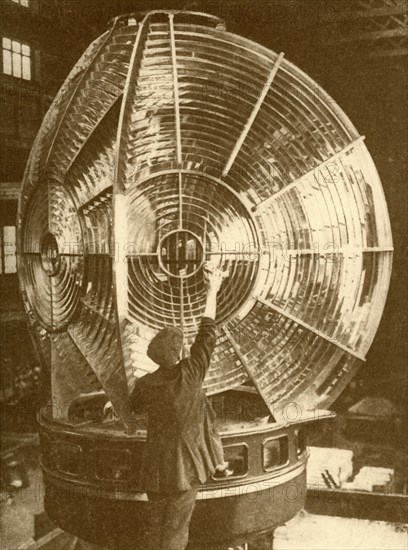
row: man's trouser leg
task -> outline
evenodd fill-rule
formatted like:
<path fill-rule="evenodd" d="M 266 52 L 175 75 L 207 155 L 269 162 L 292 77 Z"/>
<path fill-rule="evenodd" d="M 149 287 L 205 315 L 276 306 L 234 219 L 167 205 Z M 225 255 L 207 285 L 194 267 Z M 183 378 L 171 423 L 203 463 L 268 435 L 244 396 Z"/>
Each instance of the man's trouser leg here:
<path fill-rule="evenodd" d="M 152 546 L 148 540 L 148 548 L 153 550 L 155 543 L 156 545 L 155 550 L 184 550 L 188 543 L 189 527 L 195 504 L 198 489 L 198 485 L 191 489 L 171 494 L 163 495 L 148 493 L 148 497 L 152 504 L 152 522 L 149 531 L 153 536 L 154 541 Z M 160 544 L 156 536 L 158 526 L 160 529 Z"/>
<path fill-rule="evenodd" d="M 156 493 L 148 493 L 149 507 L 147 523 L 145 534 L 146 540 L 144 541 L 146 550 L 160 550 L 161 546 L 162 527 L 165 520 L 165 514 L 167 501 L 166 496 Z"/>

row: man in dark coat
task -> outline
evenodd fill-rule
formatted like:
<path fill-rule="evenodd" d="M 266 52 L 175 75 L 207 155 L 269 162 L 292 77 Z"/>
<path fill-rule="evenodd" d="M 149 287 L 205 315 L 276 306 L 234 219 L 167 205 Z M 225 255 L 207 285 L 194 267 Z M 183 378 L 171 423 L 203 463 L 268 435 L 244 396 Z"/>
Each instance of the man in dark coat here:
<path fill-rule="evenodd" d="M 214 414 L 206 398 L 202 386 L 216 342 L 215 327 L 216 301 L 217 293 L 221 285 L 223 274 L 218 268 L 210 268 L 207 272 L 207 291 L 206 306 L 198 333 L 190 351 L 190 356 L 180 360 L 183 343 L 182 331 L 174 327 L 166 327 L 155 336 L 148 347 L 147 355 L 160 366 L 158 370 L 141 378 L 137 381 L 131 396 L 135 412 L 146 411 L 148 415 L 147 441 L 145 446 L 141 477 L 141 487 L 147 493 L 151 510 L 146 543 L 151 550 L 184 550 L 188 542 L 188 531 L 199 485 L 203 483 L 212 475 L 219 464 L 224 464 L 221 440 L 212 422 Z"/>

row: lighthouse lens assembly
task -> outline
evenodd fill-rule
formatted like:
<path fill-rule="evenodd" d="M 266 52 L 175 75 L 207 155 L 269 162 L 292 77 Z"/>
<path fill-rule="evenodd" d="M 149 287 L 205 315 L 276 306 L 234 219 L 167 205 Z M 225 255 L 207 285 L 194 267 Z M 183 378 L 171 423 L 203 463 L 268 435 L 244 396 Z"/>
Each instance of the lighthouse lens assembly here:
<path fill-rule="evenodd" d="M 380 322 L 390 280 L 393 248 L 388 213 L 379 176 L 363 139 L 346 115 L 327 93 L 316 94 L 317 84 L 282 55 L 227 31 L 218 18 L 201 14 L 160 10 L 137 16 L 117 17 L 107 32 L 95 40 L 77 63 L 50 109 L 33 147 L 23 184 L 18 216 L 18 269 L 25 302 L 41 357 L 53 374 L 55 410 L 67 410 L 66 402 L 102 386 L 124 422 L 127 409 L 119 410 L 137 378 L 156 368 L 146 355 L 147 345 L 158 331 L 167 325 L 181 327 L 187 347 L 193 343 L 206 306 L 206 283 L 202 267 L 206 261 L 228 271 L 217 296 L 217 343 L 204 385 L 208 396 L 251 383 L 268 405 L 297 403 L 304 410 L 318 406 L 326 409 L 337 398 L 364 361 Z"/>

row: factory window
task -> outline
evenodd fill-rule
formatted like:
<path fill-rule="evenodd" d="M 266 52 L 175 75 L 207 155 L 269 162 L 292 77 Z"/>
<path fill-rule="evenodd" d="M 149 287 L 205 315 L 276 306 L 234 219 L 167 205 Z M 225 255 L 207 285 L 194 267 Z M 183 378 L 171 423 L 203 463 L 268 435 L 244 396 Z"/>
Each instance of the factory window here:
<path fill-rule="evenodd" d="M 2 47 L 3 53 L 2 57 L 3 67 L 3 73 L 9 75 L 27 80 L 31 80 L 31 50 L 30 46 L 8 38 L 3 37 L 2 42 Z"/>
<path fill-rule="evenodd" d="M 2 226 L 0 234 L 0 274 L 11 274 L 16 273 L 16 228 L 13 226 Z"/>
<path fill-rule="evenodd" d="M 288 437 L 286 436 L 270 439 L 265 441 L 263 447 L 263 466 L 266 471 L 279 467 L 283 466 L 288 463 L 289 456 L 288 449 Z"/>
<path fill-rule="evenodd" d="M 29 7 L 29 0 L 12 0 L 13 2 L 18 4 L 24 7 Z"/>
<path fill-rule="evenodd" d="M 248 470 L 248 448 L 246 444 L 233 444 L 235 445 L 224 446 L 224 459 L 228 464 L 228 475 L 222 471 L 216 471 L 212 477 L 215 480 L 228 480 L 232 478 L 247 476 Z"/>

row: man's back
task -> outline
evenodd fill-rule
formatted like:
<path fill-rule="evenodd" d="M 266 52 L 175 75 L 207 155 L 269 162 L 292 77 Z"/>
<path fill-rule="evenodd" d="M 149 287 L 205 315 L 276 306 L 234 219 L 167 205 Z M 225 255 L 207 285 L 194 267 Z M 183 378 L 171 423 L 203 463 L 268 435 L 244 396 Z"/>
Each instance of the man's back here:
<path fill-rule="evenodd" d="M 148 415 L 148 432 L 144 455 L 141 482 L 143 490 L 164 493 L 190 489 L 192 485 L 205 482 L 222 460 L 222 450 L 219 438 L 212 423 L 213 413 L 202 389 L 202 385 L 215 344 L 215 322 L 209 318 L 203 318 L 197 337 L 191 349 L 191 355 L 169 369 L 161 367 L 153 373 L 145 376 L 136 383 L 132 398 L 136 410 L 145 410 Z"/>

